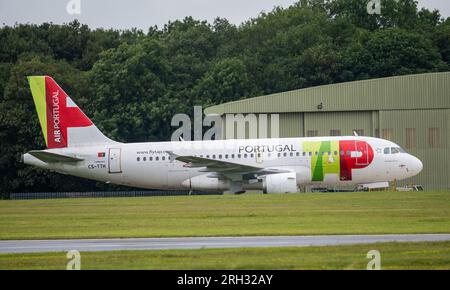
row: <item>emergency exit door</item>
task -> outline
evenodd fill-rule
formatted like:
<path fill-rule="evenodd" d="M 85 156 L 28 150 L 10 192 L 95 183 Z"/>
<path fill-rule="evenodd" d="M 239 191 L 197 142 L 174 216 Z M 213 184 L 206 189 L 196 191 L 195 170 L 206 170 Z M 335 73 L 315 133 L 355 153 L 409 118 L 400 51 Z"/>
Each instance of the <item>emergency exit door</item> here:
<path fill-rule="evenodd" d="M 109 168 L 109 173 L 121 173 L 121 149 L 119 148 L 110 148 L 109 151 L 109 156 L 108 160 Z"/>

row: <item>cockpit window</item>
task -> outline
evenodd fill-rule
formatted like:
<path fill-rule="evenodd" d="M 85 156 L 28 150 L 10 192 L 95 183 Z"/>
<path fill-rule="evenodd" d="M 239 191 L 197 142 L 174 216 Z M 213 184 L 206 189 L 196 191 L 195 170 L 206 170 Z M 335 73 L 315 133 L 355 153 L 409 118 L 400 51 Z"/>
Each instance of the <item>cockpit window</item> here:
<path fill-rule="evenodd" d="M 403 153 L 407 153 L 406 150 L 405 150 L 401 147 L 399 147 L 400 152 Z"/>
<path fill-rule="evenodd" d="M 396 147 L 391 147 L 391 154 L 396 154 L 400 153 L 400 149 Z"/>
<path fill-rule="evenodd" d="M 384 150 L 384 154 L 390 154 L 390 148 L 388 147 L 387 146 Z"/>

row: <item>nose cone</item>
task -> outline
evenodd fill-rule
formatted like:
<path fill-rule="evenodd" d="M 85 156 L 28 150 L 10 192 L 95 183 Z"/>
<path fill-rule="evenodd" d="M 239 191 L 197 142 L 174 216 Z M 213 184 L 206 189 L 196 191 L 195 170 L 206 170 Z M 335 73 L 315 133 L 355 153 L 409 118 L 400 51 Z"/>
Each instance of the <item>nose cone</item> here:
<path fill-rule="evenodd" d="M 413 156 L 411 156 L 411 164 L 410 168 L 412 172 L 413 171 L 415 175 L 419 174 L 423 169 L 423 163 L 417 158 Z"/>

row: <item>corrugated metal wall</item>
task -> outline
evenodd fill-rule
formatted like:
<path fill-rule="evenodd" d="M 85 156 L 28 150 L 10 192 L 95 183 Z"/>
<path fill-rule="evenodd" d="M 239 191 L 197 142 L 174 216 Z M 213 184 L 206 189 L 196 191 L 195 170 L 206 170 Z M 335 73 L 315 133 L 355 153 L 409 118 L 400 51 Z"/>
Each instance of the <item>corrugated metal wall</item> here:
<path fill-rule="evenodd" d="M 353 135 L 353 130 L 362 130 L 361 134 L 370 136 L 372 133 L 372 112 L 365 111 L 357 112 L 334 112 L 312 113 L 305 113 L 305 136 L 308 136 L 307 131 L 318 131 L 318 136 L 328 136 L 332 135 L 330 131 L 335 130 L 340 131 L 340 135 Z"/>
<path fill-rule="evenodd" d="M 421 159 L 424 165 L 424 169 L 418 176 L 405 182 L 412 183 L 422 184 L 429 188 L 450 188 L 450 146 L 449 148 L 450 138 L 449 130 L 450 128 L 450 110 L 446 109 L 439 110 L 404 110 L 380 111 L 380 123 L 381 129 L 393 129 L 393 135 L 392 141 L 397 143 L 406 149 L 407 151 Z M 415 129 L 416 133 L 415 144 L 410 148 L 406 148 L 406 128 Z M 430 147 L 430 139 L 429 132 L 430 128 L 438 128 L 439 142 L 437 148 Z"/>
<path fill-rule="evenodd" d="M 425 74 L 401 76 L 329 85 L 285 92 L 227 103 L 207 108 L 205 112 L 209 114 L 216 113 L 220 114 L 229 113 L 253 113 L 296 112 L 337 111 L 362 111 L 404 109 L 429 109 L 450 108 L 450 72 Z"/>

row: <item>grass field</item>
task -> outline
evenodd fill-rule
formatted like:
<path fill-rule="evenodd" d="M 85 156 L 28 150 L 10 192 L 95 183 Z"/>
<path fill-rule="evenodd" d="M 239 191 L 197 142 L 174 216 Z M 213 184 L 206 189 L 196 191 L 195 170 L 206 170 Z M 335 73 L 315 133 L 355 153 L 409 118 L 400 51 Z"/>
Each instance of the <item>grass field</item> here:
<path fill-rule="evenodd" d="M 360 234 L 417 233 L 450 233 L 450 192 L 446 191 L 431 192 L 314 193 L 277 195 L 201 196 L 134 198 L 79 199 L 0 201 L 0 239 L 47 239 L 80 238 L 150 237 L 203 236 L 276 235 Z"/>
<path fill-rule="evenodd" d="M 381 257 L 381 269 L 450 269 L 450 242 L 437 242 L 435 243 L 392 243 L 368 245 L 360 245 L 328 247 L 288 248 L 220 249 L 183 250 L 157 251 L 91 252 L 81 253 L 81 269 L 176 269 L 180 270 L 189 269 L 294 269 L 366 269 L 369 259 L 365 258 L 369 250 L 379 250 Z M 0 269 L 65 269 L 68 261 L 65 253 L 39 253 L 35 254 L 0 254 Z"/>

